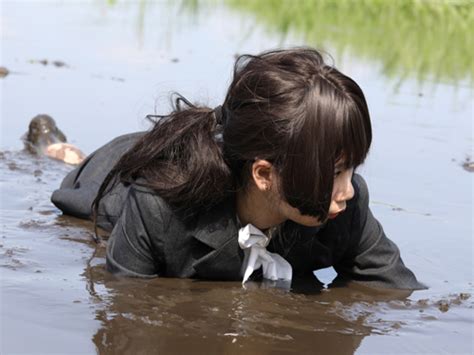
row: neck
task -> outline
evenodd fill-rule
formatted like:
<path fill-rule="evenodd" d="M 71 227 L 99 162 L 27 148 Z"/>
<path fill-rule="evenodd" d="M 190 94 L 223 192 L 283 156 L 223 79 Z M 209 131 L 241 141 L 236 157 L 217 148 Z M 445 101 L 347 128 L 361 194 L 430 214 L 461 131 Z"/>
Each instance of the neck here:
<path fill-rule="evenodd" d="M 239 190 L 236 195 L 236 206 L 237 214 L 242 225 L 252 224 L 253 225 L 262 231 L 275 226 L 285 221 L 285 219 L 278 211 L 274 202 L 273 203 L 269 197 L 268 193 L 264 193 L 253 187 L 250 187 L 245 190 Z"/>

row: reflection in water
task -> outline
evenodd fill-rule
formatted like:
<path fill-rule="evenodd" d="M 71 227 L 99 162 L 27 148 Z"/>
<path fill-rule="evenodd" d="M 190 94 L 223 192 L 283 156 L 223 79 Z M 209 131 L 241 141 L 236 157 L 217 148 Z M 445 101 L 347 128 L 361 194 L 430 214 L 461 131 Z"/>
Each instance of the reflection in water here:
<path fill-rule="evenodd" d="M 412 74 L 420 80 L 429 79 L 456 82 L 468 79 L 471 83 L 474 78 L 474 48 L 470 40 L 471 29 L 474 28 L 474 2 L 470 0 L 449 1 L 445 0 L 435 1 L 400 0 L 394 1 L 358 0 L 341 1 L 329 0 L 308 0 L 295 2 L 290 0 L 272 1 L 246 0 L 227 0 L 232 7 L 255 15 L 256 19 L 264 23 L 272 30 L 276 30 L 283 34 L 294 33 L 303 35 L 306 43 L 320 47 L 328 47 L 340 56 L 348 52 L 369 59 L 376 59 L 382 63 L 383 73 L 391 77 L 405 77 Z"/>
<path fill-rule="evenodd" d="M 180 28 L 180 20 L 178 14 L 185 12 L 191 15 L 191 18 L 198 16 L 200 7 L 199 0 L 179 0 L 173 1 L 167 0 L 164 2 L 157 3 L 149 0 L 138 0 L 131 3 L 127 3 L 126 6 L 138 7 L 136 23 L 137 33 L 139 48 L 143 48 L 146 33 L 145 32 L 145 24 L 147 16 L 147 12 L 151 9 L 154 4 L 166 8 L 168 13 L 167 19 L 163 23 L 163 18 L 153 18 L 148 15 L 149 20 L 156 24 L 152 27 L 162 26 L 167 28 L 167 41 L 171 41 L 172 34 L 176 31 L 174 27 Z M 107 0 L 107 4 L 112 8 L 121 3 L 126 3 L 127 2 L 116 0 Z"/>
<path fill-rule="evenodd" d="M 207 353 L 230 353 L 243 350 L 263 354 L 286 350 L 307 353 L 319 352 L 329 354 L 353 354 L 365 336 L 375 333 L 387 333 L 399 326 L 393 323 L 373 319 L 376 308 L 372 311 L 371 306 L 377 302 L 397 299 L 405 300 L 410 292 L 383 292 L 354 287 L 348 287 L 322 290 L 315 281 L 316 288 L 310 291 L 312 295 L 292 292 L 266 284 L 252 283 L 245 290 L 238 282 L 213 282 L 178 279 L 163 279 L 145 280 L 118 278 L 106 272 L 104 268 L 104 250 L 101 246 L 82 276 L 87 278 L 91 295 L 100 305 L 95 318 L 101 321 L 101 326 L 92 339 L 100 354 L 133 353 L 137 348 L 144 353 L 193 353 L 198 349 Z"/>
<path fill-rule="evenodd" d="M 339 57 L 349 54 L 380 62 L 384 74 L 401 82 L 404 78 L 414 76 L 421 82 L 426 80 L 456 83 L 464 81 L 472 82 L 474 78 L 474 48 L 470 42 L 470 31 L 474 26 L 474 2 L 470 0 L 445 1 L 431 1 L 402 0 L 394 1 L 361 0 L 338 1 L 334 0 L 301 0 L 297 2 L 290 0 L 265 1 L 257 0 L 225 0 L 224 3 L 241 12 L 248 13 L 255 16 L 256 21 L 265 24 L 270 31 L 279 33 L 284 36 L 291 35 L 303 38 L 303 43 L 320 48 L 326 48 Z M 210 4 L 220 4 L 216 1 L 183 0 L 180 5 L 181 10 L 195 15 L 203 8 L 210 9 Z M 146 4 L 153 5 L 150 0 L 142 0 L 137 4 L 140 8 L 138 21 L 139 35 L 142 41 L 146 9 Z M 120 0 L 108 0 L 109 4 L 116 5 Z"/>

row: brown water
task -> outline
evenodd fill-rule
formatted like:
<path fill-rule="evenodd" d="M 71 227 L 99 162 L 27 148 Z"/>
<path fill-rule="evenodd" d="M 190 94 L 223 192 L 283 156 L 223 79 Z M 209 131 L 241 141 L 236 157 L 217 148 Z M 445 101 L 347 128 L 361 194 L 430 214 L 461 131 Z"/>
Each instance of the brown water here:
<path fill-rule="evenodd" d="M 344 288 L 320 289 L 303 285 L 290 291 L 267 284 L 250 284 L 245 289 L 239 284 L 170 279 L 138 280 L 114 278 L 104 270 L 104 248 L 91 242 L 91 223 L 64 216 L 49 202 L 49 196 L 72 167 L 23 152 L 20 138 L 32 117 L 39 113 L 49 113 L 72 142 L 89 152 L 119 134 L 147 128 L 144 114 L 168 109 L 166 98 L 170 90 L 178 90 L 190 98 L 220 104 L 230 77 L 234 53 L 256 52 L 280 45 L 302 44 L 297 37 L 283 39 L 267 33 L 251 20 L 220 6 L 202 8 L 199 13 L 189 12 L 171 2 L 156 3 L 144 8 L 131 2 L 111 7 L 100 1 L 76 3 L 58 2 L 2 2 L 2 63 L 11 73 L 1 80 L 0 208 L 0 353 L 60 354 L 237 353 L 405 354 L 410 353 L 473 354 L 473 275 L 472 174 L 461 167 L 468 157 L 472 160 L 472 88 L 461 82 L 454 86 L 433 81 L 419 84 L 409 78 L 396 85 L 380 73 L 376 63 L 347 56 L 338 65 L 358 81 L 366 93 L 373 119 L 375 140 L 369 160 L 361 170 L 370 185 L 372 209 L 389 235 L 401 248 L 404 261 L 430 289 L 411 293 L 370 290 L 355 285 Z M 327 285 L 335 276 L 333 269 L 317 271 L 318 277 Z"/>

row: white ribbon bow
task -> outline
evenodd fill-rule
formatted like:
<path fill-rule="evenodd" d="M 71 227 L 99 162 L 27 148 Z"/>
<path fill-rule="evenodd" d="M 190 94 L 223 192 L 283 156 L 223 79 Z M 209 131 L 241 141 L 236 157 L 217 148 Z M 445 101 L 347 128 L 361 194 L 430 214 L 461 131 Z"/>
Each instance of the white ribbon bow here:
<path fill-rule="evenodd" d="M 267 251 L 265 247 L 269 244 L 270 240 L 263 232 L 251 224 L 249 224 L 239 230 L 238 240 L 240 247 L 244 250 L 245 254 L 244 265 L 247 260 L 242 284 L 244 284 L 255 270 L 262 267 L 264 279 L 277 280 L 286 280 L 290 281 L 292 278 L 292 267 L 283 257 L 278 254 Z"/>

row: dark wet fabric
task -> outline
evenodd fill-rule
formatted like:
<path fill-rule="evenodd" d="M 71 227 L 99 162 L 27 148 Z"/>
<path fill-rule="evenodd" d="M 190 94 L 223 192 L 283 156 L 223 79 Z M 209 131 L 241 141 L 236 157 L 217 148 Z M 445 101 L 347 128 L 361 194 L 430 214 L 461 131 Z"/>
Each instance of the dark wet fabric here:
<path fill-rule="evenodd" d="M 88 156 L 81 165 L 69 173 L 64 179 L 59 189 L 54 191 L 51 198 L 52 202 L 65 214 L 74 216 L 85 219 L 91 218 L 92 210 L 92 204 L 96 196 L 100 186 L 110 171 L 119 159 L 144 133 L 138 132 L 117 137 Z M 121 213 L 124 201 L 127 194 L 128 188 L 119 183 L 114 189 L 103 198 L 99 206 L 97 222 L 98 226 L 108 231 L 112 229 Z"/>
<path fill-rule="evenodd" d="M 111 233 L 107 248 L 107 268 L 113 273 L 129 276 L 152 278 L 157 276 L 222 280 L 240 280 L 243 253 L 238 244 L 238 227 L 233 196 L 210 210 L 191 218 L 184 218 L 153 191 L 135 183 L 128 187 L 119 184 L 103 198 L 99 207 L 98 225 Z M 311 228 L 287 222 L 272 239 L 268 249 L 281 255 L 291 263 L 295 278 L 311 275 L 314 270 L 331 266 L 337 271 L 340 279 L 356 281 L 375 287 L 410 289 L 424 288 L 402 261 L 398 247 L 386 236 L 380 224 L 370 212 L 367 185 L 360 175 L 354 174 L 353 181 L 355 195 L 344 212 L 321 227 Z M 60 188 L 53 193 L 52 202 L 66 214 L 89 219 L 91 215 L 91 206 L 101 182 L 122 154 L 128 150 L 143 133 L 135 133 L 116 138 L 89 156 L 81 165 L 66 176 Z"/>

